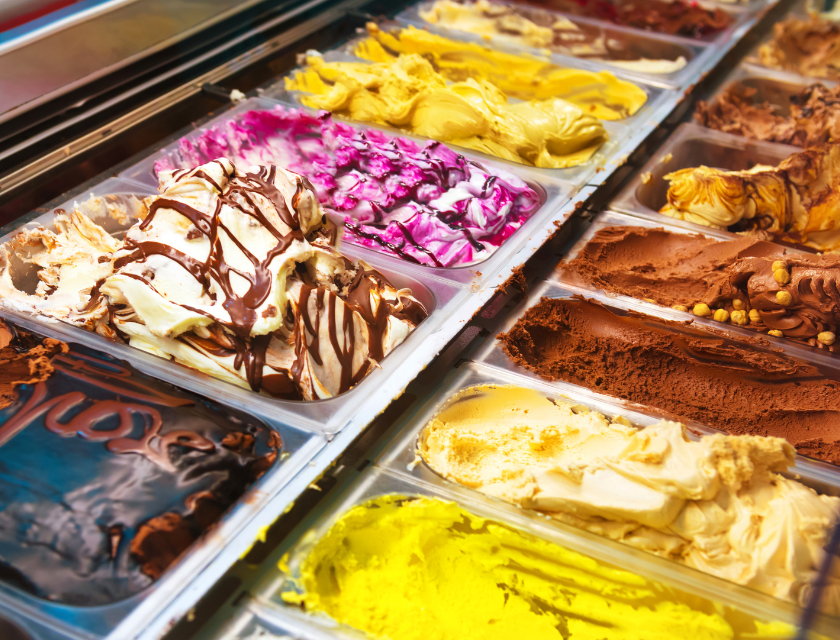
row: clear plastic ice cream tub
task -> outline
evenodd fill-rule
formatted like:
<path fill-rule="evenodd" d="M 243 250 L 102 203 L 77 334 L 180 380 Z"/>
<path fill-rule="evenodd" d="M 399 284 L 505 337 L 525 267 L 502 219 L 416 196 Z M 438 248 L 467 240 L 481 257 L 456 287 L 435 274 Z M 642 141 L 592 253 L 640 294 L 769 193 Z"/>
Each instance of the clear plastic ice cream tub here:
<path fill-rule="evenodd" d="M 476 295 L 470 285 L 460 285 L 411 270 L 407 265 L 396 270 L 391 266 L 394 262 L 384 261 L 375 252 L 362 252 L 348 243 L 341 250 L 350 259 L 362 258 L 384 273 L 397 288 L 409 287 L 429 313 L 428 317 L 390 354 L 368 375 L 346 393 L 327 399 L 311 401 L 282 400 L 259 394 L 121 343 L 113 342 L 97 334 L 41 316 L 34 317 L 27 313 L 6 308 L 4 312 L 10 318 L 50 327 L 63 339 L 79 342 L 105 351 L 128 361 L 142 371 L 173 384 L 269 419 L 293 420 L 297 424 L 322 433 L 334 434 L 353 420 L 365 425 L 387 405 L 408 383 L 460 330 L 483 304 L 482 295 Z M 143 197 L 153 193 L 152 188 L 114 177 L 55 209 L 72 210 L 75 203 L 84 203 L 90 195 L 100 196 L 111 195 L 121 198 Z M 53 227 L 54 209 L 29 220 L 28 225 L 41 224 L 48 228 Z M 22 278 L 18 285 L 33 290 L 37 280 L 34 271 L 21 274 Z M 12 231 L 0 240 L 4 243 L 12 239 L 18 231 Z M 122 229 L 129 227 L 135 221 L 125 220 Z M 108 225 L 121 225 L 109 220 Z"/>
<path fill-rule="evenodd" d="M 700 233 L 724 234 L 729 237 L 735 237 L 734 233 L 714 229 L 710 227 L 672 218 L 658 212 L 667 203 L 668 182 L 663 178 L 666 174 L 683 169 L 704 166 L 731 171 L 747 170 L 758 164 L 776 166 L 783 160 L 803 149 L 794 146 L 753 140 L 717 131 L 692 123 L 684 123 L 654 152 L 650 159 L 627 185 L 609 204 L 609 208 L 660 223 L 681 227 Z"/>
<path fill-rule="evenodd" d="M 539 197 L 539 207 L 488 256 L 475 262 L 469 262 L 461 266 L 440 267 L 411 263 L 395 255 L 374 250 L 354 243 L 352 235 L 345 232 L 341 249 L 369 261 L 379 261 L 393 271 L 426 275 L 461 285 L 476 286 L 494 276 L 509 262 L 531 235 L 553 220 L 576 191 L 574 186 L 565 182 L 545 179 L 530 168 L 522 166 L 504 166 L 500 160 L 486 160 L 471 153 L 462 153 L 469 160 L 479 162 L 492 173 L 509 172 L 526 183 Z M 156 189 L 158 182 L 155 166 L 164 163 L 169 166 L 180 166 L 186 162 L 179 145 L 190 144 L 193 148 L 200 147 L 202 138 L 209 131 L 227 124 L 241 122 L 244 114 L 254 111 L 301 109 L 267 99 L 251 98 L 196 128 L 190 128 L 175 140 L 122 172 L 121 177 Z M 362 132 L 382 129 L 369 125 L 353 124 L 353 128 Z M 397 137 L 418 141 L 425 140 L 398 132 Z M 303 107 L 305 113 L 312 114 L 316 112 Z"/>
<path fill-rule="evenodd" d="M 4 479 L 3 530 L 3 570 L 0 576 L 0 631 L 7 618 L 25 632 L 25 640 L 89 639 L 105 637 L 125 618 L 140 609 L 152 615 L 215 562 L 221 552 L 271 501 L 282 500 L 287 485 L 327 443 L 323 436 L 283 419 L 255 417 L 225 403 L 221 397 L 207 400 L 150 378 L 108 349 L 98 351 L 70 338 L 60 327 L 27 319 L 19 322 L 6 318 L 12 326 L 36 336 L 66 341 L 70 352 L 52 357 L 53 372 L 42 381 L 16 387 L 17 399 L 0 411 L 0 465 Z"/>
<path fill-rule="evenodd" d="M 352 508 L 373 499 L 389 496 L 428 499 L 450 503 L 477 517 L 501 524 L 564 548 L 586 563 L 596 562 L 599 566 L 616 567 L 659 584 L 664 591 L 677 600 L 702 598 L 704 610 L 714 610 L 740 619 L 742 624 L 748 624 L 744 617 L 791 624 L 789 637 L 793 637 L 793 627 L 797 621 L 797 612 L 791 607 L 721 580 L 712 579 L 695 571 L 687 571 L 671 562 L 585 533 L 577 529 L 556 524 L 544 518 L 445 482 L 427 481 L 388 469 L 371 468 L 365 471 L 340 493 L 319 508 L 320 513 L 301 524 L 261 568 L 263 575 L 251 592 L 255 599 L 246 605 L 251 618 L 241 631 L 257 632 L 261 630 L 281 636 L 285 634 L 295 638 L 361 638 L 370 637 L 321 613 L 306 613 L 282 600 L 279 594 L 298 590 L 296 579 L 303 560 L 334 523 Z M 280 572 L 275 565 L 284 551 L 290 554 L 282 560 L 289 570 Z M 242 634 L 224 637 L 247 638 Z"/>
<path fill-rule="evenodd" d="M 632 130 L 622 121 L 601 121 L 610 139 L 598 148 L 590 159 L 576 166 L 563 169 L 555 169 L 532 167 L 521 163 L 505 160 L 498 157 L 459 147 L 453 144 L 446 145 L 466 155 L 476 158 L 481 162 L 490 162 L 506 168 L 510 172 L 516 173 L 521 169 L 529 170 L 544 180 L 555 180 L 573 184 L 578 187 L 586 183 L 603 164 L 621 152 L 623 143 L 630 137 Z M 304 106 L 301 100 L 306 94 L 298 91 L 288 91 L 285 86 L 285 78 L 281 78 L 277 83 L 267 86 L 262 92 L 263 96 L 291 106 Z M 324 52 L 323 57 L 326 62 L 353 62 L 367 64 L 371 63 L 338 50 Z M 360 124 L 391 132 L 398 135 L 405 135 L 404 131 L 394 127 L 365 122 Z M 358 122 L 335 115 L 333 116 L 348 122 Z M 423 136 L 409 136 L 418 139 L 428 139 Z M 291 76 L 299 69 L 294 69 L 287 76 Z M 511 103 L 520 101 L 510 99 Z"/>
<path fill-rule="evenodd" d="M 563 15 L 567 19 L 591 40 L 606 40 L 611 48 L 622 52 L 611 59 L 608 54 L 577 55 L 549 49 L 540 49 L 518 44 L 497 36 L 490 39 L 428 22 L 422 17 L 421 12 L 429 9 L 432 3 L 425 2 L 408 8 L 396 16 L 398 25 L 410 24 L 450 38 L 490 45 L 501 50 L 519 51 L 526 55 L 547 58 L 561 66 L 567 67 L 577 63 L 593 70 L 609 70 L 620 77 L 651 85 L 683 89 L 697 81 L 707 65 L 707 59 L 714 53 L 714 49 L 699 41 L 638 30 L 578 16 Z M 625 55 L 628 62 L 642 59 L 654 61 L 662 60 L 673 63 L 682 58 L 685 65 L 675 70 L 663 73 L 646 71 L 642 68 L 612 62 L 619 55 Z M 642 120 L 644 115 L 641 111 L 621 122 L 629 124 L 636 120 Z M 562 15 L 545 8 L 529 6 L 529 10 L 541 11 L 549 15 Z M 391 25 L 381 24 L 380 29 L 390 30 Z"/>
<path fill-rule="evenodd" d="M 532 389 L 547 397 L 582 406 L 608 417 L 623 416 L 635 426 L 644 427 L 668 418 L 652 409 L 598 393 L 582 387 L 562 382 L 550 382 L 522 374 L 522 369 L 511 370 L 479 363 L 463 363 L 452 371 L 429 398 L 419 400 L 405 411 L 393 428 L 395 435 L 388 447 L 376 460 L 377 466 L 422 485 L 443 489 L 463 497 L 482 501 L 531 520 L 540 525 L 555 525 L 566 531 L 575 531 L 592 540 L 602 540 L 612 546 L 614 541 L 559 522 L 540 512 L 520 507 L 443 477 L 418 455 L 418 445 L 421 436 L 433 417 L 450 404 L 458 393 L 472 387 L 488 385 L 510 385 Z M 732 601 L 727 594 L 726 602 L 748 602 L 753 596 L 772 612 L 775 606 L 787 613 L 785 620 L 795 624 L 801 609 L 789 601 L 774 598 L 758 591 L 674 562 L 667 560 L 676 573 L 682 573 L 695 584 L 717 585 L 710 593 L 732 593 Z M 798 455 L 796 463 L 785 475 L 795 479 L 825 495 L 840 496 L 840 473 L 829 466 Z M 695 422 L 685 422 L 691 439 L 720 432 Z M 839 617 L 824 615 L 821 622 L 826 629 L 840 622 Z M 630 550 L 635 557 L 640 551 L 619 543 L 620 547 Z"/>

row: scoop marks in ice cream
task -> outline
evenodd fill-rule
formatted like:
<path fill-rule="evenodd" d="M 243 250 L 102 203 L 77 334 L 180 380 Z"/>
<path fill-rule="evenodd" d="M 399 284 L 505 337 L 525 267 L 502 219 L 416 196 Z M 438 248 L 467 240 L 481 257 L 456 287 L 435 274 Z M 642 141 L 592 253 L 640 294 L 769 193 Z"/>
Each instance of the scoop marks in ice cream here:
<path fill-rule="evenodd" d="M 142 220 L 130 228 L 121 243 L 79 212 L 57 216 L 58 234 L 44 228 L 26 229 L 8 246 L 0 247 L 0 290 L 4 303 L 44 314 L 100 333 L 246 388 L 280 397 L 307 400 L 335 396 L 353 387 L 428 314 L 407 289 L 398 290 L 365 262 L 351 263 L 335 249 L 335 228 L 327 223 L 310 183 L 304 177 L 273 166 L 252 167 L 249 172 L 238 171 L 228 160 L 218 160 L 193 169 L 162 173 L 161 196 L 152 198 Z M 14 284 L 9 250 L 18 247 L 21 261 L 40 266 L 38 287 L 33 295 L 18 289 Z M 87 254 L 84 265 L 78 265 L 79 255 Z"/>
<path fill-rule="evenodd" d="M 723 93 L 710 102 L 698 101 L 694 116 L 695 120 L 706 127 L 754 139 L 808 147 L 840 140 L 840 87 L 830 89 L 821 84 L 811 85 L 798 94 L 790 96 L 790 115 L 780 115 L 778 107 L 767 102 L 757 103 L 757 89 L 735 81 Z"/>
<path fill-rule="evenodd" d="M 589 25 L 579 25 L 562 16 L 536 8 L 519 5 L 496 4 L 483 0 L 462 3 L 449 0 L 437 0 L 428 10 L 420 10 L 421 17 L 432 25 L 465 32 L 500 42 L 549 50 L 558 54 L 607 61 L 612 65 L 640 72 L 660 74 L 672 73 L 686 66 L 686 59 L 682 56 L 672 59 L 646 59 L 635 53 L 616 38 L 607 36 L 600 28 Z"/>
<path fill-rule="evenodd" d="M 794 448 L 778 437 L 712 435 L 690 442 L 681 424 L 665 421 L 637 430 L 624 418 L 610 419 L 577 403 L 549 399 L 534 389 L 511 386 L 484 385 L 465 389 L 454 395 L 422 431 L 418 444 L 419 455 L 441 476 L 491 496 L 550 515 L 556 519 L 620 541 L 776 597 L 806 605 L 834 522 L 840 514 L 840 498 L 819 495 L 812 489 L 778 474 L 794 463 Z M 840 563 L 835 563 L 823 602 L 827 613 L 840 614 Z"/>
<path fill-rule="evenodd" d="M 665 176 L 670 183 L 667 194 L 668 203 L 659 211 L 667 216 L 710 227 L 751 234 L 759 234 L 825 251 L 840 248 L 840 144 L 823 144 L 793 154 L 775 167 L 759 165 L 744 171 L 728 171 L 704 166 L 676 171 Z"/>
<path fill-rule="evenodd" d="M 744 638 L 759 625 L 745 617 L 730 623 L 727 609 L 699 599 L 492 520 L 484 519 L 449 502 L 431 498 L 391 495 L 375 498 L 345 511 L 302 562 L 298 590 L 282 593 L 285 601 L 302 605 L 307 611 L 320 612 L 376 637 L 397 640 L 507 640 L 518 637 L 540 640 L 593 640 L 607 637 L 613 640 L 671 640 L 690 628 L 693 637 L 705 640 Z"/>
<path fill-rule="evenodd" d="M 152 379 L 104 353 L 42 337 L 0 323 L 0 361 L 2 400 L 0 423 L 0 581 L 47 601 L 77 606 L 106 605 L 137 594 L 155 582 L 180 555 L 189 549 L 256 480 L 279 461 L 284 445 L 278 433 L 248 415 L 216 405 Z"/>
<path fill-rule="evenodd" d="M 767 67 L 789 71 L 805 76 L 840 80 L 840 24 L 812 14 L 806 18 L 791 17 L 775 24 L 771 41 L 759 48 L 758 59 L 759 63 Z"/>
<path fill-rule="evenodd" d="M 568 101 L 558 98 L 512 104 L 500 89 L 486 80 L 477 81 L 471 78 L 451 84 L 424 58 L 415 54 L 400 55 L 395 61 L 381 63 L 327 62 L 319 55 L 309 54 L 306 68 L 286 78 L 286 89 L 305 93 L 301 100 L 308 106 L 333 112 L 356 120 L 404 128 L 418 135 L 471 149 L 517 163 L 545 168 L 569 168 L 585 163 L 609 137 L 599 120 Z"/>
<path fill-rule="evenodd" d="M 723 241 L 697 234 L 684 234 L 661 229 L 619 226 L 599 229 L 575 258 L 559 268 L 582 283 L 613 293 L 622 294 L 668 306 L 693 310 L 696 305 L 704 305 L 712 315 L 722 308 L 726 313 L 717 315 L 717 320 L 759 331 L 773 331 L 775 336 L 788 338 L 831 352 L 840 350 L 836 337 L 840 328 L 840 256 L 786 252 L 781 246 L 749 237 Z"/>
<path fill-rule="evenodd" d="M 634 115 L 647 102 L 647 94 L 639 86 L 619 78 L 607 71 L 593 71 L 562 67 L 542 59 L 524 54 L 520 55 L 503 51 L 472 42 L 455 40 L 411 26 L 397 30 L 383 30 L 371 22 L 367 26 L 369 36 L 355 46 L 354 55 L 378 63 L 394 62 L 400 55 L 414 54 L 423 56 L 443 78 L 451 82 L 461 82 L 470 79 L 490 82 L 510 97 L 528 101 L 560 97 L 580 107 L 583 111 L 603 120 L 619 120 Z"/>
<path fill-rule="evenodd" d="M 513 173 L 471 161 L 438 142 L 423 143 L 375 130 L 360 131 L 345 123 L 335 122 L 327 112 L 313 116 L 301 110 L 279 106 L 272 109 L 248 111 L 204 130 L 195 138 L 182 138 L 178 151 L 157 161 L 156 172 L 188 168 L 224 157 L 241 167 L 256 165 L 280 165 L 308 177 L 324 211 L 343 222 L 346 231 L 344 239 L 411 262 L 438 267 L 455 267 L 482 261 L 494 253 L 541 205 L 537 192 Z"/>
<path fill-rule="evenodd" d="M 802 454 L 840 465 L 840 383 L 818 367 L 792 357 L 764 350 L 680 323 L 661 320 L 641 314 L 618 315 L 598 302 L 575 297 L 570 299 L 544 298 L 521 317 L 509 332 L 498 335 L 503 348 L 514 362 L 550 380 L 562 380 L 662 411 L 681 420 L 692 420 L 737 435 L 746 434 L 786 438 Z"/>

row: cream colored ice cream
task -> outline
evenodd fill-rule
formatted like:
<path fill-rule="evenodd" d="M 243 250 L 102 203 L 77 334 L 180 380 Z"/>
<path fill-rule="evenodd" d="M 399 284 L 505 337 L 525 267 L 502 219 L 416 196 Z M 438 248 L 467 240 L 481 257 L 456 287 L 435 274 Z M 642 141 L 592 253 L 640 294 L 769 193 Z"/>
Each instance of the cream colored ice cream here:
<path fill-rule="evenodd" d="M 745 171 L 727 171 L 703 166 L 677 171 L 664 176 L 670 183 L 667 195 L 668 203 L 660 211 L 665 215 L 702 225 L 739 232 L 771 234 L 779 239 L 802 244 L 826 251 L 840 248 L 840 145 L 823 144 L 793 154 L 777 167 L 757 166 Z"/>
<path fill-rule="evenodd" d="M 360 41 L 354 48 L 355 55 L 366 60 L 385 63 L 393 62 L 402 54 L 417 54 L 428 60 L 436 71 L 449 81 L 460 82 L 470 79 L 477 81 L 485 80 L 493 84 L 507 95 L 522 100 L 539 100 L 556 97 L 564 98 L 600 120 L 620 120 L 634 115 L 647 102 L 647 94 L 642 88 L 607 71 L 593 71 L 563 67 L 533 56 L 510 53 L 472 42 L 452 39 L 411 26 L 402 29 L 385 31 L 372 22 L 367 27 L 369 36 Z"/>
<path fill-rule="evenodd" d="M 526 508 L 538 510 L 560 520 L 786 600 L 805 605 L 835 518 L 840 514 L 840 498 L 825 496 L 778 474 L 794 462 L 794 449 L 781 438 L 717 435 L 690 442 L 681 424 L 665 421 L 637 430 L 624 418 L 609 419 L 580 405 L 550 400 L 534 389 L 489 385 L 465 389 L 454 396 L 425 428 L 418 443 L 419 455 L 438 473 L 461 484 Z M 834 564 L 822 607 L 829 613 L 840 614 L 840 564 Z"/>
<path fill-rule="evenodd" d="M 226 160 L 217 160 L 191 170 L 162 172 L 159 197 L 150 198 L 139 213 L 142 221 L 131 227 L 120 242 L 79 211 L 56 216 L 57 233 L 42 228 L 25 230 L 10 244 L 0 248 L 0 295 L 4 304 L 43 314 L 86 328 L 238 385 L 281 397 L 311 399 L 335 396 L 353 386 L 425 317 L 426 312 L 407 290 L 398 290 L 365 263 L 352 264 L 335 249 L 335 229 L 328 224 L 308 181 L 302 176 L 274 167 L 253 167 L 242 173 Z M 34 294 L 18 289 L 12 276 L 19 261 L 37 265 L 40 281 Z"/>
<path fill-rule="evenodd" d="M 450 0 L 438 0 L 426 10 L 420 9 L 421 18 L 432 24 L 449 29 L 461 31 L 490 40 L 552 51 L 559 54 L 605 61 L 623 68 L 646 73 L 664 74 L 676 72 L 687 64 L 685 57 L 652 60 L 635 56 L 623 50 L 621 43 L 612 40 L 600 29 L 585 30 L 567 18 L 535 7 L 492 3 L 485 0 L 474 2 L 454 2 Z"/>
<path fill-rule="evenodd" d="M 548 168 L 567 168 L 586 162 L 607 139 L 608 135 L 601 122 L 575 105 L 559 98 L 510 104 L 505 94 L 489 82 L 470 79 L 450 84 L 420 55 L 402 55 L 393 62 L 372 64 L 324 61 L 320 55 L 308 55 L 307 68 L 286 79 L 286 89 L 309 93 L 301 100 L 308 106 L 331 111 L 359 121 L 385 124 L 408 129 L 416 134 L 479 151 L 518 163 Z"/>

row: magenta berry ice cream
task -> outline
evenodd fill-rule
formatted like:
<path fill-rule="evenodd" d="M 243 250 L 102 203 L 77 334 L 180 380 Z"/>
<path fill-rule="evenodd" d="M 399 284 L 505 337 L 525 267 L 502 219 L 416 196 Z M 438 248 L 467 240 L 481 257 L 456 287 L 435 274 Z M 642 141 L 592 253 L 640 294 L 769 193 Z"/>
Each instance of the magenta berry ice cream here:
<path fill-rule="evenodd" d="M 515 175 L 471 161 L 438 142 L 420 142 L 370 129 L 360 131 L 347 124 L 333 121 L 326 111 L 314 116 L 304 111 L 279 107 L 268 110 L 253 110 L 208 129 L 195 138 L 182 138 L 178 151 L 156 162 L 155 171 L 192 167 L 223 156 L 240 166 L 274 164 L 308 176 L 324 210 L 345 224 L 345 240 L 394 255 L 407 261 L 437 267 L 456 267 L 484 261 L 540 207 L 540 198 L 534 189 Z"/>

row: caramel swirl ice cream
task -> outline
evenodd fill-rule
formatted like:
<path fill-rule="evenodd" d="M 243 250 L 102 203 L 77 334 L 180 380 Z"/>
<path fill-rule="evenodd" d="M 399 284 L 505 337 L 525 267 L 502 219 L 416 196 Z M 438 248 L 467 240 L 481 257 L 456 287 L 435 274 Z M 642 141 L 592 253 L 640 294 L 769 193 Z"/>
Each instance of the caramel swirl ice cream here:
<path fill-rule="evenodd" d="M 809 246 L 824 252 L 840 248 L 840 188 L 840 145 L 823 144 L 795 153 L 775 167 L 759 165 L 745 171 L 729 171 L 703 166 L 676 171 L 664 176 L 670 183 L 667 193 L 667 204 L 659 211 L 667 216 L 714 228 L 764 236 Z"/>
<path fill-rule="evenodd" d="M 5 304 L 57 318 L 247 388 L 279 397 L 310 400 L 342 394 L 356 384 L 427 316 L 424 307 L 406 290 L 396 290 L 385 277 L 363 262 L 351 263 L 335 247 L 335 228 L 328 224 L 311 186 L 305 177 L 273 166 L 256 166 L 241 172 L 228 160 L 217 160 L 192 169 L 161 172 L 160 196 L 147 199 L 138 221 L 120 242 L 79 211 L 57 215 L 57 233 L 43 228 L 26 229 L 0 251 L 0 293 Z M 16 288 L 12 272 L 19 261 L 37 266 L 40 280 L 33 294 Z"/>

